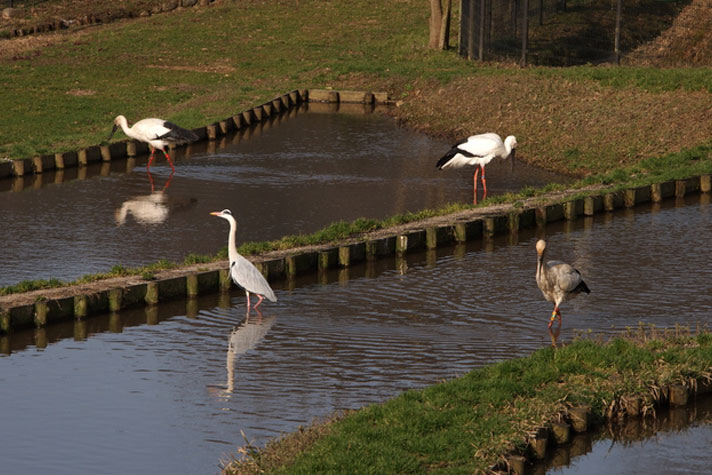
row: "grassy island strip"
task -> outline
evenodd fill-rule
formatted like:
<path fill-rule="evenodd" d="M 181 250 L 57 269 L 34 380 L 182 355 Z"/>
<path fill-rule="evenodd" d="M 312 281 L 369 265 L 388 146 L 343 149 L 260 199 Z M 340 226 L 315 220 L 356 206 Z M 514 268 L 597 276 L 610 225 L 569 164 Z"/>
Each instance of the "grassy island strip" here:
<path fill-rule="evenodd" d="M 408 473 L 439 471 L 450 473 L 484 473 L 513 454 L 532 455 L 531 443 L 542 429 L 567 420 L 573 408 L 588 407 L 593 422 L 650 412 L 670 401 L 670 387 L 685 387 L 691 395 L 709 392 L 712 375 L 712 335 L 705 330 L 673 329 L 663 331 L 642 325 L 613 340 L 579 338 L 565 347 L 540 349 L 528 357 L 505 361 L 474 370 L 458 378 L 418 390 L 410 390 L 391 400 L 339 415 L 326 422 L 319 422 L 269 442 L 262 450 L 248 444 L 241 449 L 242 460 L 229 463 L 224 472 L 228 474 L 279 473 Z"/>

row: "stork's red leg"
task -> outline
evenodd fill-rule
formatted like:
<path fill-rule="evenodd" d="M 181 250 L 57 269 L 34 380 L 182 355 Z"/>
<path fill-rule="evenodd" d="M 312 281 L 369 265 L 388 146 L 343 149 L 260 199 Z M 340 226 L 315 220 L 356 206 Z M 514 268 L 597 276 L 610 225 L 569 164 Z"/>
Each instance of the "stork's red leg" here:
<path fill-rule="evenodd" d="M 155 148 L 151 147 L 151 154 L 148 162 L 147 169 L 150 170 L 150 167 L 154 159 Z"/>
<path fill-rule="evenodd" d="M 477 180 L 479 172 L 479 167 L 480 166 L 476 167 L 475 172 L 473 176 L 473 182 L 474 186 L 473 191 L 473 204 L 477 204 Z"/>
<path fill-rule="evenodd" d="M 163 151 L 163 152 L 171 167 L 174 172 L 175 170 L 175 169 L 172 161 L 168 153 L 164 150 Z"/>
<path fill-rule="evenodd" d="M 487 193 L 487 189 L 485 175 L 485 166 L 483 165 L 481 165 L 482 172 L 481 181 L 482 179 L 483 189 L 483 201 L 486 197 Z"/>

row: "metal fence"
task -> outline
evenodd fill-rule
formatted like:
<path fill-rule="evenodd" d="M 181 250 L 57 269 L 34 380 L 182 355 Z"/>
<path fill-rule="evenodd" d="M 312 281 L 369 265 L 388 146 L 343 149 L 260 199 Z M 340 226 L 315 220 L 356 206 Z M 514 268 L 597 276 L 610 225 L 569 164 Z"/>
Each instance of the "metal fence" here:
<path fill-rule="evenodd" d="M 620 0 L 460 0 L 460 23 L 459 55 L 475 60 L 505 60 L 528 64 L 564 66 L 591 63 L 618 62 L 621 55 L 656 37 L 666 28 L 670 26 L 674 18 L 691 1 L 687 0 L 628 0 L 624 3 Z"/>

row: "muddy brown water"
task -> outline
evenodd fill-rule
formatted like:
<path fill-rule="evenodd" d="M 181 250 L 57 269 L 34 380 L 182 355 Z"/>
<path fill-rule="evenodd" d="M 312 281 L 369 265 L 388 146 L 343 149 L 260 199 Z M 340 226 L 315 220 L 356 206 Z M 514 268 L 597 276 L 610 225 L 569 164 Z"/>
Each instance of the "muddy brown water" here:
<path fill-rule="evenodd" d="M 0 264 L 0 287 L 24 280 L 57 278 L 70 281 L 88 273 L 105 272 L 116 264 L 131 267 L 166 259 L 179 262 L 190 253 L 213 254 L 226 245 L 227 223 L 208 214 L 229 207 L 238 220 L 238 241 L 267 241 L 291 234 L 310 233 L 338 220 L 350 221 L 359 217 L 380 218 L 457 202 L 472 202 L 472 169 L 437 171 L 434 163 L 452 145 L 398 126 L 394 120 L 377 112 L 365 113 L 364 107 L 341 107 L 337 113 L 325 113 L 331 109 L 312 105 L 238 134 L 176 150 L 176 172 L 172 176 L 164 159 L 158 158 L 148 175 L 146 171 L 147 156 L 9 180 L 0 180 L 0 238 L 4 248 Z M 498 160 L 486 167 L 489 196 L 530 186 L 539 186 L 564 179 L 525 164 Z"/>
<path fill-rule="evenodd" d="M 235 453 L 246 437 L 260 446 L 273 437 L 336 411 L 382 401 L 410 388 L 421 388 L 493 362 L 525 355 L 550 343 L 545 327 L 552 307 L 542 299 L 534 280 L 536 238 L 548 239 L 551 259 L 562 258 L 579 268 L 593 293 L 564 304 L 562 341 L 569 341 L 581 330 L 609 336 L 643 321 L 663 328 L 712 324 L 712 269 L 708 237 L 712 232 L 710 195 L 698 195 L 524 231 L 518 235 L 388 259 L 274 284 L 278 303 L 264 303 L 262 316 L 254 314 L 245 322 L 243 293 L 205 295 L 197 300 L 172 302 L 0 337 L 0 396 L 3 425 L 2 466 L 5 473 L 213 473 L 219 471 L 219 460 Z M 688 460 L 707 456 L 707 450 L 680 441 L 670 453 L 670 467 L 685 467 Z"/>

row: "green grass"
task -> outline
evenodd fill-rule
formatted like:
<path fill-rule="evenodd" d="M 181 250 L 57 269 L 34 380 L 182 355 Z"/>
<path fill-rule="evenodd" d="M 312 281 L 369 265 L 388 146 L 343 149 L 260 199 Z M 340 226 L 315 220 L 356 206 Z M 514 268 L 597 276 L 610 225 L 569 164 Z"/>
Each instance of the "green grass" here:
<path fill-rule="evenodd" d="M 709 377 L 712 364 L 712 335 L 702 331 L 693 336 L 689 331 L 671 330 L 661 332 L 652 327 L 629 330 L 629 335 L 604 343 L 588 339 L 579 339 L 561 349 L 548 348 L 537 351 L 529 357 L 511 360 L 476 369 L 461 377 L 419 390 L 410 390 L 387 402 L 368 406 L 325 424 L 271 441 L 262 451 L 253 447 L 243 448 L 241 452 L 249 455 L 242 464 L 234 464 L 227 473 L 381 473 L 423 472 L 435 470 L 451 473 L 482 473 L 510 451 L 523 448 L 528 434 L 554 420 L 570 406 L 590 405 L 598 422 L 615 413 L 622 396 L 641 396 L 646 404 L 652 405 L 656 388 L 675 382 L 689 382 L 690 378 Z"/>

